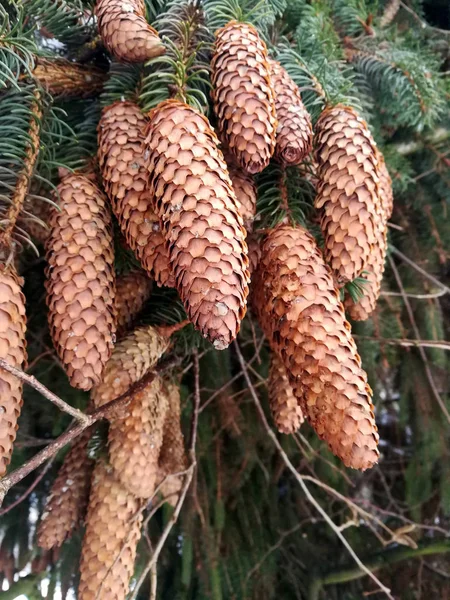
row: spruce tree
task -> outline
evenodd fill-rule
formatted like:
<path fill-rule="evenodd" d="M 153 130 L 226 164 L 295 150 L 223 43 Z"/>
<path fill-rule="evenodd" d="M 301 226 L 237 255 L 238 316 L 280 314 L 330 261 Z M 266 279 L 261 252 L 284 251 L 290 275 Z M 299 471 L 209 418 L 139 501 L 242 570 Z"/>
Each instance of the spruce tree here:
<path fill-rule="evenodd" d="M 145 599 L 326 599 L 447 597 L 450 524 L 450 409 L 448 372 L 450 147 L 450 12 L 442 0 L 0 0 L 0 587 L 2 598 L 106 600 Z"/>

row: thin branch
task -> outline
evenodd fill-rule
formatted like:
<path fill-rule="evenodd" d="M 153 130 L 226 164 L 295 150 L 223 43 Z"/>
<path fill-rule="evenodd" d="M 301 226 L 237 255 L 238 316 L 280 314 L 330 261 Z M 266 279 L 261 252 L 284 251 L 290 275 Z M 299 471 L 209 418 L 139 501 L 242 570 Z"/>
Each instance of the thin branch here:
<path fill-rule="evenodd" d="M 0 517 L 6 514 L 21 503 L 28 497 L 43 478 L 53 464 L 54 456 L 41 471 L 41 472 L 35 479 L 25 492 L 10 505 L 4 509 L 0 510 Z"/>
<path fill-rule="evenodd" d="M 400 4 L 402 8 L 412 16 L 420 26 L 423 29 L 429 29 L 433 31 L 437 32 L 443 35 L 450 35 L 450 31 L 448 30 L 442 29 L 432 26 L 425 21 L 411 8 L 404 2 L 400 0 L 399 4 Z"/>
<path fill-rule="evenodd" d="M 0 368 L 2 368 L 28 384 L 57 406 L 60 410 L 69 414 L 82 424 L 89 424 L 91 418 L 81 411 L 71 406 L 38 381 L 34 376 L 30 375 L 15 367 L 11 366 L 8 362 L 1 358 L 0 359 Z"/>
<path fill-rule="evenodd" d="M 395 600 L 389 590 L 362 562 L 342 533 L 320 504 L 316 500 L 309 490 L 302 477 L 298 472 L 283 449 L 272 429 L 270 428 L 248 372 L 246 365 L 238 344 L 235 340 L 234 346 L 250 392 L 262 422 L 268 434 L 286 466 L 292 473 L 302 489 L 307 499 L 323 517 L 326 522 L 338 537 L 360 569 L 373 580 L 380 589 L 390 600 Z"/>
<path fill-rule="evenodd" d="M 423 269 L 413 261 L 396 248 L 393 246 L 391 246 L 392 253 L 399 257 L 401 260 L 413 268 L 418 272 L 425 278 L 429 280 L 439 287 L 440 289 L 445 290 L 446 293 L 450 293 L 450 287 L 444 284 L 432 275 Z"/>
<path fill-rule="evenodd" d="M 446 350 L 450 350 L 450 342 L 429 340 L 420 340 L 396 338 L 390 338 L 367 336 L 353 334 L 353 338 L 366 341 L 371 341 L 390 345 L 406 347 L 425 347 Z"/>
<path fill-rule="evenodd" d="M 411 299 L 435 299 L 444 296 L 447 292 L 447 290 L 441 288 L 440 291 L 423 294 L 407 293 L 406 296 Z M 383 296 L 402 297 L 402 294 L 398 292 L 385 291 L 381 291 L 380 295 Z"/>

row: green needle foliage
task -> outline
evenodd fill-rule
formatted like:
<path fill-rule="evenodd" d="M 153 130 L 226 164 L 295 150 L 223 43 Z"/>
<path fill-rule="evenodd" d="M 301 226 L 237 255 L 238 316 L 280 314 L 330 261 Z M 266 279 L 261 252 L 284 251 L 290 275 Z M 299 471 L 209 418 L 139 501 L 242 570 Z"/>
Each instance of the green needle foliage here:
<path fill-rule="evenodd" d="M 343 547 L 339 532 L 396 599 L 416 600 L 426 592 L 430 599 L 448 597 L 448 538 L 450 534 L 449 263 L 450 231 L 450 21 L 445 1 L 423 0 L 145 0 L 147 20 L 157 29 L 167 53 L 144 64 L 121 64 L 108 55 L 99 37 L 92 0 L 0 0 L 0 230 L 7 225 L 5 216 L 27 163 L 31 140 L 30 123 L 38 122 L 39 153 L 30 177 L 25 201 L 14 231 L 14 260 L 23 279 L 27 306 L 28 372 L 76 409 L 87 410 L 89 395 L 71 387 L 54 351 L 47 323 L 44 247 L 29 225 L 48 224 L 41 205 L 58 203 L 59 169 L 96 169 L 97 128 L 101 110 L 115 101 L 132 100 L 146 113 L 168 98 L 177 98 L 202 111 L 216 127 L 211 101 L 210 65 L 216 29 L 234 20 L 253 24 L 267 44 L 270 56 L 281 62 L 298 86 L 314 124 L 325 107 L 341 103 L 352 106 L 366 119 L 392 177 L 395 209 L 390 220 L 388 257 L 378 307 L 369 320 L 350 324 L 373 391 L 381 454 L 379 465 L 364 474 L 345 469 L 305 423 L 294 436 L 276 435 L 282 448 L 317 503 L 311 505 L 259 418 L 252 393 L 257 394 L 271 426 L 267 382 L 271 352 L 249 307 L 238 340 L 254 390 L 245 381 L 235 346 L 218 353 L 189 326 L 175 333 L 168 357 L 174 365 L 167 375 L 180 381 L 183 433 L 189 443 L 196 398 L 200 400 L 194 480 L 157 561 L 157 593 L 150 597 L 154 576 L 146 578 L 136 594 L 137 600 L 240 600 L 267 599 L 350 600 L 385 597 Z M 7 492 L 0 518 L 0 591 L 4 598 L 75 598 L 78 582 L 83 523 L 58 552 L 47 553 L 37 547 L 36 530 L 52 485 L 68 447 L 48 467 L 35 470 Z M 274 161 L 256 179 L 258 199 L 253 238 L 261 240 L 268 229 L 283 221 L 308 228 L 321 246 L 320 218 L 313 206 L 318 183 L 313 152 L 300 167 L 283 168 Z M 10 471 L 21 467 L 69 427 L 72 419 L 27 384 Z M 104 88 L 96 94 L 61 98 L 45 87 L 35 71 L 37 57 L 61 58 L 106 72 Z M 135 324 L 174 325 L 187 318 L 176 290 L 154 287 Z M 138 581 L 174 512 L 168 504 L 158 508 L 157 497 L 145 508 L 145 516 L 152 514 L 138 548 L 133 585 Z M 139 267 L 114 222 L 115 260 L 117 275 Z M 89 445 L 90 456 L 107 458 L 107 423 L 100 423 Z M 359 276 L 342 291 L 358 302 L 368 282 Z M 316 507 L 320 505 L 335 525 L 333 530 Z M 196 384 L 196 358 L 199 362 L 199 389 Z"/>

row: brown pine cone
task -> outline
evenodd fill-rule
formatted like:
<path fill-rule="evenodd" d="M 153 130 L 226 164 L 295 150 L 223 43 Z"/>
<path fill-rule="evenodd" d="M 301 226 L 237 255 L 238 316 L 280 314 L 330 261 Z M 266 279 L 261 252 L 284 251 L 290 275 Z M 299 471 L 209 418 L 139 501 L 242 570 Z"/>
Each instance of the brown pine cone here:
<path fill-rule="evenodd" d="M 384 160 L 383 154 L 377 149 L 377 153 L 380 181 L 380 191 L 381 203 L 384 213 L 384 217 L 387 222 L 392 215 L 394 202 L 392 186 L 392 181 Z"/>
<path fill-rule="evenodd" d="M 171 287 L 175 285 L 163 234 L 160 229 L 160 224 L 152 205 L 152 199 L 147 189 L 148 173 L 144 156 L 145 129 L 148 122 L 136 104 L 127 102 L 117 102 L 104 109 L 98 127 L 98 157 L 105 189 L 109 197 L 115 214 L 129 246 L 136 255 L 142 266 L 155 280 L 157 284 Z"/>
<path fill-rule="evenodd" d="M 184 437 L 181 428 L 181 416 L 180 393 L 179 386 L 167 381 L 165 385 L 168 402 L 168 408 L 164 423 L 163 436 L 163 440 L 159 458 L 160 477 L 164 480 L 160 488 L 161 496 L 174 507 L 177 502 L 179 493 L 182 488 L 184 480 L 184 476 L 170 477 L 166 476 L 184 472 L 187 467 L 187 457 L 184 442 Z"/>
<path fill-rule="evenodd" d="M 109 452 L 110 462 L 117 478 L 126 489 L 137 497 L 145 499 L 149 499 L 155 491 L 158 477 L 158 461 L 163 440 L 163 428 L 168 406 L 167 394 L 163 391 L 161 378 L 155 377 L 146 387 L 135 394 L 125 417 L 113 420 L 110 424 L 109 435 Z"/>
<path fill-rule="evenodd" d="M 40 547 L 48 550 L 52 548 L 61 546 L 62 544 L 82 522 L 88 502 L 90 484 L 94 463 L 87 455 L 88 443 L 92 434 L 92 429 L 87 429 L 74 442 L 71 448 L 65 457 L 63 463 L 53 484 L 47 500 L 46 506 L 37 530 L 37 540 Z"/>
<path fill-rule="evenodd" d="M 276 137 L 275 155 L 278 161 L 285 166 L 291 166 L 300 164 L 312 148 L 312 140 L 313 134 L 311 118 L 302 101 L 299 89 L 287 72 L 278 62 L 269 59 L 272 83 L 274 89 L 276 114 L 278 122 Z"/>
<path fill-rule="evenodd" d="M 0 268 L 0 357 L 16 368 L 22 368 L 27 359 L 25 338 L 26 328 L 25 298 L 21 290 L 23 280 L 18 275 L 14 266 L 1 263 Z M 22 397 L 22 382 L 15 376 L 1 369 L 0 374 L 0 477 L 4 476 L 11 459 L 12 452 L 18 426 L 17 422 L 20 415 L 23 402 Z"/>
<path fill-rule="evenodd" d="M 236 197 L 240 214 L 243 220 L 246 231 L 249 233 L 253 230 L 253 222 L 255 218 L 257 206 L 257 188 L 253 177 L 235 164 L 233 158 L 225 152 L 224 156 L 228 167 L 229 174 Z"/>
<path fill-rule="evenodd" d="M 213 89 L 212 97 L 219 124 L 220 138 L 224 144 L 235 157 L 239 165 L 249 173 L 254 174 L 262 171 L 268 164 L 275 148 L 276 117 L 274 91 L 272 86 L 266 45 L 252 25 L 232 21 L 216 32 L 215 53 L 211 64 Z"/>
<path fill-rule="evenodd" d="M 251 277 L 252 277 L 258 266 L 261 256 L 261 245 L 258 237 L 254 234 L 250 234 L 247 238 L 248 249 L 249 263 L 249 268 Z"/>
<path fill-rule="evenodd" d="M 104 367 L 110 356 L 115 336 L 114 294 L 115 290 L 114 254 L 111 219 L 104 196 L 97 186 L 86 177 L 79 174 L 69 174 L 63 178 L 58 187 L 60 211 L 53 209 L 50 218 L 50 235 L 46 243 L 48 265 L 46 285 L 49 324 L 54 345 L 73 386 L 87 391 L 100 382 Z"/>
<path fill-rule="evenodd" d="M 304 228 L 281 225 L 269 232 L 262 248 L 262 257 L 254 281 L 253 301 L 256 313 L 266 336 L 283 361 L 293 390 L 305 416 L 321 438 L 326 440 L 330 448 L 347 466 L 364 470 L 378 461 L 378 436 L 371 400 L 372 393 L 352 336 L 330 270 L 326 265 L 313 237 Z"/>
<path fill-rule="evenodd" d="M 103 461 L 98 461 L 93 474 L 86 520 L 86 529 L 82 546 L 80 569 L 80 581 L 78 591 L 78 600 L 125 600 L 129 589 L 129 582 L 134 570 L 134 564 L 142 521 L 141 501 L 128 492 L 117 480 L 111 467 L 106 465 Z"/>
<path fill-rule="evenodd" d="M 97 18 L 99 33 L 107 50 L 121 62 L 144 62 L 154 57 L 164 54 L 165 50 L 156 30 L 147 23 L 145 13 L 145 5 L 144 0 L 97 0 L 95 8 L 95 14 Z"/>
<path fill-rule="evenodd" d="M 62 58 L 48 60 L 39 56 L 32 74 L 39 82 L 42 87 L 48 91 L 51 95 L 62 99 L 73 98 L 86 98 L 97 95 L 102 91 L 106 76 L 104 72 L 94 67 L 78 64 Z"/>
<path fill-rule="evenodd" d="M 178 290 L 192 324 L 218 349 L 225 349 L 236 336 L 246 309 L 249 275 L 245 230 L 237 206 L 237 202 L 222 154 L 218 147 L 218 141 L 207 119 L 194 109 L 179 101 L 169 99 L 151 111 L 146 143 L 149 153 L 149 192 L 154 200 L 157 213 L 163 226 Z"/>
<path fill-rule="evenodd" d="M 115 345 L 112 355 L 105 368 L 101 383 L 91 391 L 91 398 L 97 408 L 113 400 L 126 393 L 130 387 L 144 377 L 156 364 L 162 355 L 169 347 L 169 338 L 162 335 L 153 326 L 144 326 L 135 329 Z"/>
<path fill-rule="evenodd" d="M 268 383 L 268 392 L 270 409 L 274 423 L 278 431 L 285 434 L 292 434 L 296 432 L 304 421 L 303 413 L 294 394 L 291 384 L 289 382 L 285 367 L 282 361 L 276 353 L 272 351 Z"/>
<path fill-rule="evenodd" d="M 115 305 L 116 311 L 117 335 L 119 337 L 125 334 L 130 327 L 136 317 L 141 311 L 146 301 L 150 296 L 152 286 L 152 282 L 143 271 L 133 270 L 126 274 L 122 275 L 117 278 L 116 287 Z"/>
<path fill-rule="evenodd" d="M 325 241 L 325 258 L 332 268 L 336 281 L 340 286 L 354 279 L 364 270 L 377 237 L 377 233 L 382 215 L 380 196 L 377 149 L 367 125 L 353 109 L 342 105 L 323 111 L 316 125 L 316 157 L 320 182 L 315 204 L 316 208 L 321 210 L 321 226 Z"/>

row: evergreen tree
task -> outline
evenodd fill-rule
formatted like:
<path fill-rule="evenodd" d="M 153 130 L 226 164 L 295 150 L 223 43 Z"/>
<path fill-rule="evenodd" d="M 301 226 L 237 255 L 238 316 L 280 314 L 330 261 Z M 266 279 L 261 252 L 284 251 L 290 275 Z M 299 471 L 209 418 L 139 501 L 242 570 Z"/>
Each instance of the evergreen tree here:
<path fill-rule="evenodd" d="M 0 579 L 2 598 L 154 599 L 329 599 L 449 597 L 450 533 L 450 409 L 448 372 L 450 147 L 450 14 L 443 0 L 0 0 Z"/>

